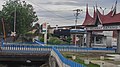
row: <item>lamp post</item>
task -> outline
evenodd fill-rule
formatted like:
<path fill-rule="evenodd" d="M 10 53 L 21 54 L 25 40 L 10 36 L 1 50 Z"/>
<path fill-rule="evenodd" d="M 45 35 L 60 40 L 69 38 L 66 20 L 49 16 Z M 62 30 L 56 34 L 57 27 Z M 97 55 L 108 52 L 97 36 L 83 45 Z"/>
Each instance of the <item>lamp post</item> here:
<path fill-rule="evenodd" d="M 75 9 L 77 10 L 72 10 L 76 12 L 75 15 L 75 30 L 78 29 L 76 28 L 77 24 L 78 15 L 79 15 L 81 11 L 84 11 L 81 9 Z M 76 37 L 77 35 L 75 33 L 75 47 L 77 43 L 76 42 Z"/>
<path fill-rule="evenodd" d="M 100 7 L 100 8 L 102 11 L 102 12 L 104 16 L 104 11 L 107 9 L 105 8 Z"/>

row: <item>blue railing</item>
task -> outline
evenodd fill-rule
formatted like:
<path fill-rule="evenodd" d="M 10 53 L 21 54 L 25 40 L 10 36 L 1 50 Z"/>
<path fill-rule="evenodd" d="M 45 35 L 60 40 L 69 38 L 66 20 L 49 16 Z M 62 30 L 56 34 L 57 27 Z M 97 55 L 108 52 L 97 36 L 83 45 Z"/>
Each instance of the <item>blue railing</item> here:
<path fill-rule="evenodd" d="M 3 39 L 2 41 L 1 44 L 2 42 L 2 47 L 10 47 L 15 48 L 13 47 L 18 48 L 42 48 L 40 49 L 45 48 L 51 50 L 52 50 L 52 46 L 53 47 L 60 51 L 73 51 L 77 52 L 84 51 L 114 51 L 117 49 L 113 48 L 83 48 L 72 46 L 67 46 L 63 45 L 65 46 L 61 45 L 63 46 L 56 45 L 50 46 L 52 45 L 46 46 L 44 46 L 44 47 L 35 43 L 36 42 L 31 43 L 33 42 L 29 43 L 4 43 Z M 39 41 L 38 40 L 38 42 L 39 42 Z"/>
<path fill-rule="evenodd" d="M 87 48 L 73 47 L 60 46 L 45 46 L 33 45 L 19 44 L 6 44 L 2 43 L 2 47 L 13 48 L 27 48 L 25 49 L 30 48 L 37 48 L 35 49 L 39 48 L 37 49 L 44 48 L 52 50 L 52 47 L 53 47 L 60 51 L 70 51 L 79 52 L 84 51 L 82 52 L 93 51 L 115 51 L 117 49 L 113 48 Z"/>
<path fill-rule="evenodd" d="M 34 42 L 42 46 L 44 46 L 44 42 L 42 42 L 38 40 L 34 39 Z"/>
<path fill-rule="evenodd" d="M 52 48 L 54 51 L 58 56 L 63 63 L 66 64 L 71 67 L 86 67 L 84 65 L 77 63 L 63 57 L 61 53 L 55 48 L 54 47 Z"/>

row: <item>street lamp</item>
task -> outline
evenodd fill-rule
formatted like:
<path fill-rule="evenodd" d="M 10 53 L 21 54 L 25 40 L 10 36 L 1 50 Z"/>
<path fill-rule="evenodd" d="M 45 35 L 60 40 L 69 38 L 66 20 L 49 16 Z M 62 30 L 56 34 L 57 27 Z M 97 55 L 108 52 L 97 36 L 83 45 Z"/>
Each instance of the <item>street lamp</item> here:
<path fill-rule="evenodd" d="M 102 12 L 104 16 L 104 11 L 107 9 L 105 8 L 100 7 L 100 8 L 102 11 Z"/>

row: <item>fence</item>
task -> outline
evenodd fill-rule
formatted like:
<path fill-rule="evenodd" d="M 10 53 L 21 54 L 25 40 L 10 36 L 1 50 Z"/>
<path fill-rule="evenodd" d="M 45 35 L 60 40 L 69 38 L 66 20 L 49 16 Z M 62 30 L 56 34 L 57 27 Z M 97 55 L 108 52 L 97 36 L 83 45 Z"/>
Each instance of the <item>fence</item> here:
<path fill-rule="evenodd" d="M 101 51 L 108 52 L 115 52 L 116 49 L 112 48 L 83 48 L 71 46 L 42 46 L 36 44 L 26 43 L 6 43 L 2 42 L 2 48 L 1 46 L 2 50 L 27 50 L 25 51 L 30 50 L 34 51 L 32 50 L 37 51 L 51 51 L 52 49 L 52 47 L 53 47 L 60 51 L 66 51 L 71 52 L 69 51 L 76 52 L 103 52 Z"/>
<path fill-rule="evenodd" d="M 4 45 L 1 47 L 3 51 L 4 50 L 29 50 L 42 51 L 51 51 L 52 50 L 52 46 L 44 46 L 30 45 L 25 45 L 21 44 L 23 45 L 18 45 L 12 44 L 14 45 L 10 44 L 12 45 Z M 62 51 L 66 51 L 71 52 L 69 51 L 74 52 L 96 52 L 94 51 L 99 52 L 103 52 L 101 51 L 106 52 L 115 52 L 116 49 L 110 48 L 86 48 L 72 47 L 55 47 L 57 50 Z"/>

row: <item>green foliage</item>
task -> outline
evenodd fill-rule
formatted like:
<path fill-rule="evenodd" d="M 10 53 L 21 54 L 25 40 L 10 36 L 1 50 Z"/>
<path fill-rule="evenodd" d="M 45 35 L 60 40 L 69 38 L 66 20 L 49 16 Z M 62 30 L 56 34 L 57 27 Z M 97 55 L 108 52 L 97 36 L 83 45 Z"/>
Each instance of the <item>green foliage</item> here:
<path fill-rule="evenodd" d="M 29 31 L 32 26 L 32 23 L 37 21 L 38 19 L 36 13 L 35 11 L 34 13 L 34 9 L 32 5 L 30 4 L 28 4 L 24 1 L 21 2 L 20 0 L 8 0 L 10 1 L 6 1 L 6 2 L 3 6 L 3 8 L 1 12 L 2 16 L 1 14 L 2 18 L 4 18 L 5 25 L 7 33 L 9 31 L 13 31 L 14 27 L 13 25 L 14 23 L 15 11 L 16 13 L 16 32 L 20 34 L 23 34 Z"/>
<path fill-rule="evenodd" d="M 44 37 L 39 37 L 39 40 L 42 42 L 44 42 Z"/>
<path fill-rule="evenodd" d="M 28 32 L 24 34 L 26 35 L 24 36 L 30 36 L 28 37 L 33 36 L 34 36 L 34 34 L 30 32 Z"/>
<path fill-rule="evenodd" d="M 67 44 L 67 43 L 63 41 L 56 37 L 50 37 L 48 41 L 48 43 L 57 45 L 58 44 Z"/>
<path fill-rule="evenodd" d="M 71 39 L 72 41 L 71 37 L 69 37 L 65 40 L 69 43 L 67 44 L 71 44 Z"/>

